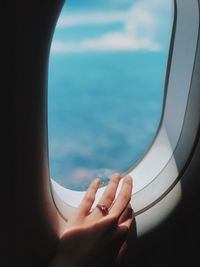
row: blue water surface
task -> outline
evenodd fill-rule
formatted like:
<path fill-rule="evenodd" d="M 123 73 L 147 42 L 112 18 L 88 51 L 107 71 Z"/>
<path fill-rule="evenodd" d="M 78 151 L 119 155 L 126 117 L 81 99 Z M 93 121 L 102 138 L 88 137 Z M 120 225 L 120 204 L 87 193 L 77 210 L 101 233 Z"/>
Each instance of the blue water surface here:
<path fill-rule="evenodd" d="M 110 174 L 114 172 L 125 172 L 137 162 L 148 148 L 154 138 L 160 119 L 162 108 L 166 65 L 162 63 L 166 61 L 166 55 L 159 53 L 115 53 L 104 55 L 106 54 L 85 54 L 61 56 L 56 55 L 53 59 L 49 74 L 49 148 L 51 177 L 55 178 L 59 183 L 68 188 L 79 190 L 83 190 L 87 187 L 89 182 L 96 177 L 100 177 L 106 182 Z"/>

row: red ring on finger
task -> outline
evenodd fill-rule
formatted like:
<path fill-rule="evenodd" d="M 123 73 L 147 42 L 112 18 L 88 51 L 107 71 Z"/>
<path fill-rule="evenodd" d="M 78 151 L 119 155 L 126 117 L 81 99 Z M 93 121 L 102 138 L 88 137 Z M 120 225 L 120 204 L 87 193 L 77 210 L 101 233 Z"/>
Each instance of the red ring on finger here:
<path fill-rule="evenodd" d="M 97 206 L 96 207 L 100 210 L 103 215 L 104 216 L 108 215 L 109 211 L 108 207 L 105 205 L 97 204 Z"/>

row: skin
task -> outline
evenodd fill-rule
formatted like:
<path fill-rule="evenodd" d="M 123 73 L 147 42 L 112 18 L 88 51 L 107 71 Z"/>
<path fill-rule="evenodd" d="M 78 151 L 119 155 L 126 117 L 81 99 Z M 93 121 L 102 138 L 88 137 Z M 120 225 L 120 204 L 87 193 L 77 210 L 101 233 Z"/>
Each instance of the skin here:
<path fill-rule="evenodd" d="M 65 232 L 61 238 L 55 256 L 49 266 L 50 267 L 95 267 L 114 266 L 120 261 L 127 249 L 127 236 L 134 219 L 133 211 L 129 203 L 131 198 L 132 188 L 132 180 L 130 176 L 125 177 L 120 191 L 115 201 L 115 195 L 121 178 L 119 174 L 114 174 L 111 178 L 108 185 L 105 190 L 98 204 L 106 205 L 109 209 L 109 213 L 105 216 L 96 206 L 92 211 L 91 208 L 94 202 L 96 193 L 100 185 L 100 180 L 98 179 L 94 180 L 89 187 L 81 203 L 72 216 L 68 219 L 68 226 Z"/>

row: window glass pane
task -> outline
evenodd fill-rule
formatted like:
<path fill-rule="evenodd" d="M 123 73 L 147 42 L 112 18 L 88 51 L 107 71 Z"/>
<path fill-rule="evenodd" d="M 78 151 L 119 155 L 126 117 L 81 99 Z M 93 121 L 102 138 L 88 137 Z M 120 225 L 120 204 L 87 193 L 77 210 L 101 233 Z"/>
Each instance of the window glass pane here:
<path fill-rule="evenodd" d="M 68 0 L 64 5 L 56 26 L 52 42 L 49 63 L 48 88 L 48 119 L 50 174 L 53 179 L 65 187 L 76 190 L 85 190 L 92 179 L 97 177 L 101 178 L 103 183 L 107 183 L 111 174 L 115 172 L 125 173 L 137 164 L 151 144 L 159 126 L 162 110 L 166 70 L 172 26 L 172 0 L 101 0 L 97 1 L 91 0 L 80 1 Z"/>

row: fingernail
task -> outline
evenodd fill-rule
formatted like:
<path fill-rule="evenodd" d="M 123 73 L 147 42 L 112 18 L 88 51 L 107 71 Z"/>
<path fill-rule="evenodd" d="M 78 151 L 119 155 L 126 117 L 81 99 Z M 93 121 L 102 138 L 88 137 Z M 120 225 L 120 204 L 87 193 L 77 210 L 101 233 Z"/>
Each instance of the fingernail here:
<path fill-rule="evenodd" d="M 126 175 L 128 176 L 125 176 L 125 181 L 133 183 L 132 182 L 132 177 L 130 175 Z"/>
<path fill-rule="evenodd" d="M 91 185 L 95 186 L 99 186 L 100 184 L 100 179 L 96 178 L 98 179 L 94 179 L 91 184 Z"/>
<path fill-rule="evenodd" d="M 111 178 L 114 177 L 118 177 L 116 178 L 121 179 L 121 177 L 120 173 L 114 173 L 111 177 Z"/>

